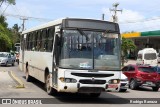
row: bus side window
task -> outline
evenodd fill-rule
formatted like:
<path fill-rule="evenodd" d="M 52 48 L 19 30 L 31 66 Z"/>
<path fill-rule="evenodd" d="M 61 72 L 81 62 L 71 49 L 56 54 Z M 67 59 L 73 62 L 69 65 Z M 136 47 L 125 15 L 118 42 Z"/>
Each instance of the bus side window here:
<path fill-rule="evenodd" d="M 48 40 L 47 51 L 50 52 L 52 51 L 53 45 L 54 33 L 55 29 L 54 28 L 50 28 L 48 31 L 49 37 L 48 35 Z"/>
<path fill-rule="evenodd" d="M 31 31 L 30 36 L 29 45 L 29 49 L 31 52 L 33 45 L 33 33 Z"/>
<path fill-rule="evenodd" d="M 32 51 L 36 51 L 37 39 L 37 32 L 34 32 L 33 35 L 33 42 L 32 47 Z"/>
<path fill-rule="evenodd" d="M 46 48 L 45 44 L 46 46 L 47 34 L 47 30 L 45 29 L 43 29 L 42 34 L 41 47 L 40 51 L 44 52 L 45 50 L 46 52 Z"/>
<path fill-rule="evenodd" d="M 26 43 L 26 50 L 29 50 L 29 46 L 30 34 L 27 34 Z"/>
<path fill-rule="evenodd" d="M 38 34 L 37 47 L 37 51 L 40 51 L 42 43 L 42 38 L 41 29 L 40 31 L 39 29 Z"/>

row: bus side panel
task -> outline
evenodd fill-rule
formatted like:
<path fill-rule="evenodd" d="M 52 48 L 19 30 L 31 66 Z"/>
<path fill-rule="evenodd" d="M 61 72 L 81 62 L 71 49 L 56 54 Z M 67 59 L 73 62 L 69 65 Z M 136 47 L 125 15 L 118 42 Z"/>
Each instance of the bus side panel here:
<path fill-rule="evenodd" d="M 45 77 L 43 76 L 45 76 L 44 72 L 45 74 L 45 69 L 48 68 L 49 72 L 52 72 L 52 53 L 46 52 L 42 52 L 30 51 L 26 51 L 25 54 L 25 62 L 28 62 L 29 66 L 29 74 L 42 82 L 45 82 Z"/>

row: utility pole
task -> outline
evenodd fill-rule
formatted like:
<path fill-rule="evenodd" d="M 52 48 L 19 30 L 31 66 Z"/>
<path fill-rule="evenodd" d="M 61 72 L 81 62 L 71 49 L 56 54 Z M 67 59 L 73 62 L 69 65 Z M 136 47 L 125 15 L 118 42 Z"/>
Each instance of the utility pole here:
<path fill-rule="evenodd" d="M 23 21 L 22 24 L 22 31 L 24 31 L 25 27 L 25 21 L 29 19 L 24 17 L 19 19 Z"/>
<path fill-rule="evenodd" d="M 118 12 L 122 12 L 122 10 L 118 10 L 117 8 L 119 4 L 120 3 L 114 3 L 113 6 L 115 8 L 111 9 L 108 9 L 112 12 L 113 10 L 114 14 L 113 13 L 112 18 L 113 22 L 117 23 L 118 22 L 117 13 Z"/>
<path fill-rule="evenodd" d="M 25 62 L 24 61 L 24 57 L 25 51 L 24 53 L 26 42 L 26 37 L 23 35 L 21 35 L 21 38 L 23 38 L 21 42 L 23 43 L 21 43 L 22 47 L 22 70 L 24 73 Z M 23 17 L 24 18 L 19 18 L 23 21 L 22 26 L 22 31 L 24 31 L 25 27 L 25 21 L 28 20 L 27 18 Z"/>
<path fill-rule="evenodd" d="M 102 14 L 102 20 L 104 20 L 105 14 Z"/>

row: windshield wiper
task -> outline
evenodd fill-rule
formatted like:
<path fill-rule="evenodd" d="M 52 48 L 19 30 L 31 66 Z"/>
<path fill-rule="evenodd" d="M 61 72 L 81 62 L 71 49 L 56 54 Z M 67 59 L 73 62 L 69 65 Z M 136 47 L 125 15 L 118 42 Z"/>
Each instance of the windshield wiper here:
<path fill-rule="evenodd" d="M 78 27 L 77 29 L 80 34 L 85 36 L 86 37 L 86 41 L 90 41 L 89 40 L 88 36 L 80 29 Z"/>

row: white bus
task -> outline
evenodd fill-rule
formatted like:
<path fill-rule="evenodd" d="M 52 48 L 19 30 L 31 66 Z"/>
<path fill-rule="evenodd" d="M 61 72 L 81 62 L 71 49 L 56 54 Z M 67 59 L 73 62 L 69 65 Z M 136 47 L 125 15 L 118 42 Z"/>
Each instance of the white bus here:
<path fill-rule="evenodd" d="M 99 20 L 88 19 L 67 18 L 56 20 L 40 26 L 27 30 L 22 33 L 21 43 L 20 60 L 20 68 L 25 71 L 26 75 L 26 80 L 31 81 L 33 77 L 39 80 L 45 84 L 48 94 L 55 92 L 88 93 L 92 96 L 98 97 L 101 93 L 103 91 L 108 87 L 108 84 L 117 84 L 119 81 L 121 73 L 120 54 L 120 33 L 118 24 L 110 22 Z"/>

